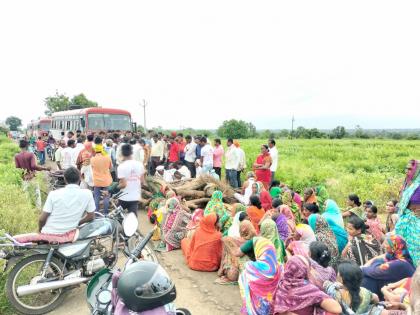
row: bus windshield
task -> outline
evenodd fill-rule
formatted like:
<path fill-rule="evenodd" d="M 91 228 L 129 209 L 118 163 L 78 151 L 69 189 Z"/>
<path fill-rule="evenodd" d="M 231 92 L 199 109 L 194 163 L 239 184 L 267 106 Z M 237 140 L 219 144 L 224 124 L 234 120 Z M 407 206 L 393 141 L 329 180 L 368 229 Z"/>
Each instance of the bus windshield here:
<path fill-rule="evenodd" d="M 96 113 L 94 114 L 88 114 L 88 129 L 93 130 L 131 130 L 131 124 L 129 115 L 111 114 L 106 114 Z"/>
<path fill-rule="evenodd" d="M 44 122 L 46 123 L 40 123 L 39 128 L 41 129 L 39 130 L 49 131 L 50 129 L 50 123 L 48 122 Z"/>

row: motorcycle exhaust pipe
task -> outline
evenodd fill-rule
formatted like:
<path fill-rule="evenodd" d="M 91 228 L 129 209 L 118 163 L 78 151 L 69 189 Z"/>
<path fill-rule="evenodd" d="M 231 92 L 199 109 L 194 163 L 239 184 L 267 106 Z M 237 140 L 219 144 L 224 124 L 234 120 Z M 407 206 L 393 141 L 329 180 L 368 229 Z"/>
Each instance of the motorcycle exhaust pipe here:
<path fill-rule="evenodd" d="M 16 291 L 19 297 L 37 293 L 45 291 L 57 289 L 66 287 L 80 284 L 88 281 L 90 279 L 83 277 L 75 277 L 77 278 L 73 278 L 67 279 L 54 281 L 42 283 L 38 283 L 34 285 L 27 285 L 19 286 Z"/>

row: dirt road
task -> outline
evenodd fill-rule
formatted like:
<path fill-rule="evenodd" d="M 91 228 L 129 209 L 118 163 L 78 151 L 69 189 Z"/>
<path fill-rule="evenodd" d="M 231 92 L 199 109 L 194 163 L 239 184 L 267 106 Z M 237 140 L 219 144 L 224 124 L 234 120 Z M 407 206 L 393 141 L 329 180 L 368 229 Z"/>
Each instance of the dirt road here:
<path fill-rule="evenodd" d="M 181 251 L 177 250 L 172 252 L 160 254 L 159 258 L 162 265 L 167 271 L 175 283 L 177 291 L 177 295 L 176 306 L 188 308 L 194 315 L 210 315 L 239 314 L 241 302 L 238 286 L 213 284 L 217 276 L 215 272 L 209 273 L 192 271 L 186 265 Z M 89 310 L 85 300 L 85 292 L 86 286 L 82 285 L 81 287 L 71 291 L 66 298 L 63 304 L 55 311 L 49 314 L 58 315 L 71 315 L 76 314 L 81 315 L 85 315 L 89 314 Z M 140 227 L 143 234 L 147 233 L 152 227 L 148 221 L 144 211 L 140 212 Z"/>

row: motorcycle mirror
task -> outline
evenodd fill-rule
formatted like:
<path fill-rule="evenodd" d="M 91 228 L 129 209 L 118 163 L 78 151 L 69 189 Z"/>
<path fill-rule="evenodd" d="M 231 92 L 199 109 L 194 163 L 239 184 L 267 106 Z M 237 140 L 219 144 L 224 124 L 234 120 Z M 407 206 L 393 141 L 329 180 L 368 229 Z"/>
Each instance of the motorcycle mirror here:
<path fill-rule="evenodd" d="M 132 212 L 131 212 L 124 218 L 123 225 L 124 234 L 128 237 L 132 236 L 137 230 L 138 228 L 138 220 L 136 215 Z"/>

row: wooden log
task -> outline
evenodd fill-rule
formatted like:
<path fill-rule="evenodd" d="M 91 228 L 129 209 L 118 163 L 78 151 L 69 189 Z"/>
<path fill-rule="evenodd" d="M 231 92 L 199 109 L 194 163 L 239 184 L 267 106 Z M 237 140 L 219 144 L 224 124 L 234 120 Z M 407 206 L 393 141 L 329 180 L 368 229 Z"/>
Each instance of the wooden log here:
<path fill-rule="evenodd" d="M 191 198 L 196 199 L 205 197 L 205 193 L 204 191 L 196 190 L 187 190 L 181 189 L 183 190 L 178 189 L 180 190 L 177 190 L 177 195 L 181 196 L 185 198 Z"/>

